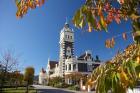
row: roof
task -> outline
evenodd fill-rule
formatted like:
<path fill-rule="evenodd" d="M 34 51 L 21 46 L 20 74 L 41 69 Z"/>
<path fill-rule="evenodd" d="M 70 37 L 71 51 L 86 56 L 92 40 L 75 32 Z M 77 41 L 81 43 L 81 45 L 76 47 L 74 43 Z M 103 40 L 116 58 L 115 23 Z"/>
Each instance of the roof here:
<path fill-rule="evenodd" d="M 92 54 L 87 54 L 85 53 L 78 57 L 79 58 L 83 58 L 87 56 L 90 56 Z"/>
<path fill-rule="evenodd" d="M 41 71 L 42 73 L 46 73 L 46 72 L 43 67 Z"/>
<path fill-rule="evenodd" d="M 77 58 L 79 59 L 77 60 L 84 60 L 88 58 L 89 57 L 91 57 L 92 59 L 92 57 L 91 53 L 87 52 L 86 52 Z"/>
<path fill-rule="evenodd" d="M 68 32 L 73 33 L 73 30 L 71 29 L 69 24 L 68 23 L 67 21 L 64 25 L 64 26 L 61 31 L 61 33 L 64 32 Z"/>
<path fill-rule="evenodd" d="M 55 67 L 57 63 L 58 65 L 58 61 L 49 61 L 50 69 L 56 68 Z"/>

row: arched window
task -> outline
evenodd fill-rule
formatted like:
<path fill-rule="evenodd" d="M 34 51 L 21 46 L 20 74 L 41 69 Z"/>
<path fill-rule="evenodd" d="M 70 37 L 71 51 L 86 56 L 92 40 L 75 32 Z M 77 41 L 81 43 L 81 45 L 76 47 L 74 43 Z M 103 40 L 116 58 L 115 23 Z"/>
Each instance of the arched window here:
<path fill-rule="evenodd" d="M 66 66 L 66 71 L 67 69 L 67 64 Z"/>

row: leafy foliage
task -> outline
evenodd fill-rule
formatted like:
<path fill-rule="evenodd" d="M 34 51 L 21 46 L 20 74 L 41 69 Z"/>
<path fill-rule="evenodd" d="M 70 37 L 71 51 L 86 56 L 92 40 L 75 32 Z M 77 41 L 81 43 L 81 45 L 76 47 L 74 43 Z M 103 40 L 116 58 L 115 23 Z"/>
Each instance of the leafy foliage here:
<path fill-rule="evenodd" d="M 69 86 L 68 89 L 73 90 L 78 90 L 76 91 L 80 90 L 79 86 L 77 85 L 71 85 L 73 86 Z"/>
<path fill-rule="evenodd" d="M 96 91 L 96 93 L 108 93 L 110 90 L 113 93 L 126 93 L 127 89 L 129 88 L 133 89 L 136 85 L 138 80 L 139 80 L 140 66 L 140 49 L 139 45 L 135 44 L 132 44 L 127 47 L 124 52 L 120 53 L 119 53 L 111 60 L 101 65 L 95 69 L 90 77 L 90 78 L 87 83 L 87 85 L 91 85 Z"/>
<path fill-rule="evenodd" d="M 90 33 L 93 29 L 97 31 L 99 30 L 103 30 L 107 31 L 107 27 L 113 20 L 117 22 L 118 24 L 121 23 L 121 19 L 127 20 L 129 18 L 133 19 L 131 20 L 135 20 L 139 18 L 140 18 L 138 11 L 140 10 L 137 10 L 140 4 L 139 5 L 140 1 L 138 0 L 128 0 L 130 1 L 126 0 L 86 0 L 86 3 L 78 10 L 77 11 L 73 19 L 73 23 L 74 23 L 76 27 L 82 28 L 86 26 L 86 24 L 87 22 L 88 30 Z"/>
<path fill-rule="evenodd" d="M 114 21 L 116 21 L 116 23 L 120 24 L 122 19 L 126 20 L 129 18 L 133 21 L 132 26 L 133 24 L 133 30 L 136 31 L 140 31 L 140 11 L 139 6 L 140 8 L 140 1 L 138 0 L 86 0 L 84 5 L 79 9 L 78 9 L 73 18 L 73 22 L 76 27 L 83 29 L 86 28 L 90 33 L 92 30 L 99 31 L 103 30 L 108 31 L 107 29 L 108 25 Z M 23 17 L 27 13 L 29 9 L 35 9 L 38 5 L 38 7 L 42 6 L 45 2 L 45 0 L 15 0 L 15 1 L 17 7 L 17 11 L 16 16 L 19 18 Z M 113 36 L 112 39 L 110 39 L 106 40 L 105 45 L 108 48 L 113 48 L 115 44 L 115 40 Z M 126 34 L 124 32 L 123 35 L 124 40 L 128 39 L 127 38 Z"/>
<path fill-rule="evenodd" d="M 15 1 L 17 8 L 16 16 L 19 18 L 23 17 L 23 15 L 28 14 L 26 13 L 30 10 L 28 9 L 36 9 L 34 8 L 39 7 L 43 5 L 45 1 L 46 0 L 15 0 Z"/>
<path fill-rule="evenodd" d="M 3 54 L 0 60 L 0 92 L 2 92 L 2 88 L 4 87 L 6 83 L 4 82 L 8 81 L 8 74 L 13 71 L 15 71 L 16 68 L 17 70 L 18 59 L 12 52 L 8 50 L 8 51 L 5 52 L 4 55 Z"/>
<path fill-rule="evenodd" d="M 24 77 L 24 81 L 26 81 L 26 93 L 28 93 L 28 86 L 32 84 L 33 84 L 34 74 L 34 68 L 32 67 L 27 67 L 25 70 Z"/>
<path fill-rule="evenodd" d="M 9 77 L 5 80 L 7 81 L 7 85 L 12 86 L 18 87 L 19 86 L 23 85 L 23 74 L 20 73 L 20 71 L 13 71 L 15 72 L 11 72 L 7 73 L 7 77 Z"/>
<path fill-rule="evenodd" d="M 54 77 L 49 79 L 49 84 L 48 85 L 59 88 L 64 88 L 68 87 L 68 84 L 62 83 L 63 78 L 61 77 Z"/>
<path fill-rule="evenodd" d="M 32 67 L 27 67 L 25 70 L 24 77 L 24 81 L 27 81 L 28 86 L 29 85 L 33 83 L 34 75 L 34 68 Z"/>
<path fill-rule="evenodd" d="M 119 24 L 120 24 L 122 19 L 127 21 L 129 17 L 132 21 L 133 31 L 136 32 L 136 31 L 140 31 L 140 8 L 139 10 L 140 5 L 140 1 L 138 0 L 86 0 L 85 4 L 79 9 L 78 9 L 73 18 L 73 22 L 75 26 L 82 29 L 87 29 L 89 33 L 90 32 L 94 30 L 97 31 L 102 31 L 100 30 L 108 31 L 107 29 L 108 25 L 114 21 Z M 115 39 L 113 36 L 111 39 L 107 39 L 105 43 L 105 46 L 108 48 L 113 48 L 115 44 Z M 124 40 L 127 40 L 127 36 L 126 33 L 123 33 L 122 36 Z M 133 39 L 136 41 L 137 41 L 137 39 Z"/>

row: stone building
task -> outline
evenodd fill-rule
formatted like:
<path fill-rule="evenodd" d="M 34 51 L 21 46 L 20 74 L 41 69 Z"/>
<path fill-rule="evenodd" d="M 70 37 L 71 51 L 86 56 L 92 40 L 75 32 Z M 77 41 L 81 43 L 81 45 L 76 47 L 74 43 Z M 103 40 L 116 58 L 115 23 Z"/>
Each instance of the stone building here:
<path fill-rule="evenodd" d="M 60 33 L 60 40 L 59 42 L 60 46 L 59 59 L 58 63 L 57 61 L 51 61 L 49 58 L 47 65 L 46 71 L 48 79 L 49 78 L 57 77 L 61 77 L 63 78 L 65 83 L 70 84 L 77 84 L 75 83 L 80 82 L 80 78 L 83 77 L 87 77 L 90 73 L 91 75 L 92 70 L 94 69 L 101 64 L 101 62 L 98 56 L 95 57 L 95 59 L 92 55 L 91 51 L 88 50 L 80 56 L 78 57 L 74 56 L 74 32 L 70 27 L 68 23 L 66 22 Z M 72 78 L 73 75 L 76 75 L 77 77 L 76 79 Z M 82 77 L 79 77 L 80 76 Z"/>

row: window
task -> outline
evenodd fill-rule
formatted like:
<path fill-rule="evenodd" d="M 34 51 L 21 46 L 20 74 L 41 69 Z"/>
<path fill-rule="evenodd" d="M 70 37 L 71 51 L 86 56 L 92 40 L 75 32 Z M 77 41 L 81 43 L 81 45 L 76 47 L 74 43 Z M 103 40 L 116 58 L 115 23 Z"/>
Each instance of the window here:
<path fill-rule="evenodd" d="M 88 71 L 87 64 L 88 63 L 78 63 L 78 71 L 81 72 L 87 72 Z"/>
<path fill-rule="evenodd" d="M 66 66 L 66 71 L 67 69 L 67 64 Z"/>
<path fill-rule="evenodd" d="M 71 64 L 69 64 L 69 70 L 71 70 Z"/>
<path fill-rule="evenodd" d="M 68 34 L 68 38 L 69 40 L 69 36 Z"/>
<path fill-rule="evenodd" d="M 88 71 L 92 71 L 92 65 L 88 65 Z"/>
<path fill-rule="evenodd" d="M 70 50 L 67 50 L 68 53 L 70 53 Z"/>
<path fill-rule="evenodd" d="M 72 35 L 71 38 L 72 40 Z"/>
<path fill-rule="evenodd" d="M 73 70 L 76 70 L 76 64 L 73 65 Z"/>

